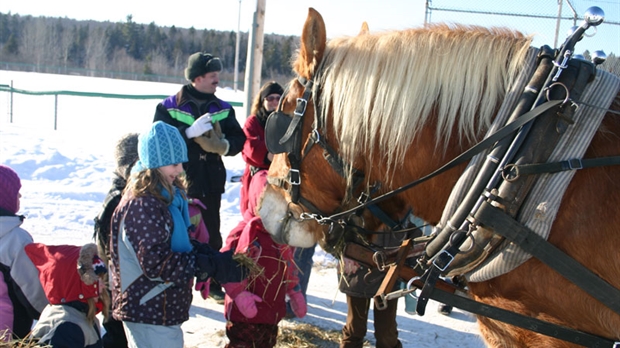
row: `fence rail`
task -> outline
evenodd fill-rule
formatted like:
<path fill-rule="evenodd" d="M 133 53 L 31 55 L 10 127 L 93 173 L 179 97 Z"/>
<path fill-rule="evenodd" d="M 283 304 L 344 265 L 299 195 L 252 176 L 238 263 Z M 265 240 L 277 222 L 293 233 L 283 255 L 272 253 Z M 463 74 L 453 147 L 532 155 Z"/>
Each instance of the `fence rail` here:
<path fill-rule="evenodd" d="M 168 97 L 170 95 L 140 94 L 122 94 L 110 93 L 88 92 L 64 90 L 50 91 L 33 91 L 15 88 L 10 85 L 0 84 L 0 92 L 5 92 L 9 93 L 9 114 L 11 124 L 13 119 L 13 93 L 19 94 L 39 96 L 50 95 L 54 96 L 54 130 L 57 130 L 58 108 L 58 97 L 63 95 L 68 96 L 105 98 L 122 99 L 145 100 L 162 100 Z M 234 107 L 243 107 L 243 102 L 227 101 Z"/>

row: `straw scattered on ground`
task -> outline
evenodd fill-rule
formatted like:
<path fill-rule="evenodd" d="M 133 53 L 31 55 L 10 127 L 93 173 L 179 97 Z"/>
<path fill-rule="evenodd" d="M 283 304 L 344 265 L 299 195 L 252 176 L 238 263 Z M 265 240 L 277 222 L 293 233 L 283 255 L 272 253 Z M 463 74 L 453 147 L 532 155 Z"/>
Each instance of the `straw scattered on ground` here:
<path fill-rule="evenodd" d="M 13 339 L 7 340 L 6 338 L 10 335 L 7 330 L 0 332 L 0 348 L 30 348 L 34 347 L 41 348 L 52 348 L 48 345 L 37 345 L 37 341 L 33 339 L 33 338 L 29 336 L 25 338 L 20 340 Z"/>
<path fill-rule="evenodd" d="M 341 336 L 341 332 L 336 330 L 326 330 L 307 323 L 295 323 L 290 326 L 284 326 L 280 325 L 280 329 L 278 337 L 278 343 L 276 344 L 276 348 L 338 348 Z"/>
<path fill-rule="evenodd" d="M 294 321 L 286 321 L 280 323 L 280 328 L 278 338 L 278 342 L 275 347 L 278 348 L 339 348 L 340 342 L 342 335 L 340 330 L 328 330 L 315 326 L 311 324 Z M 367 339 L 363 346 L 364 348 L 373 347 Z"/>

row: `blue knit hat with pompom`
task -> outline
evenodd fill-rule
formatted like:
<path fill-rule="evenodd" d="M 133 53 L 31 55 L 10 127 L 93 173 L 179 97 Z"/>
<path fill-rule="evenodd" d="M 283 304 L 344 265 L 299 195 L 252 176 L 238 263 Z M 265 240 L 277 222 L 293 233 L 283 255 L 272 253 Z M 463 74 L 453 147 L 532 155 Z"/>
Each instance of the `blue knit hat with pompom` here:
<path fill-rule="evenodd" d="M 153 123 L 149 131 L 145 133 L 140 134 L 138 141 L 138 150 L 139 160 L 133 168 L 131 172 L 137 172 L 149 169 L 157 168 L 169 165 L 188 162 L 187 148 L 186 144 L 178 129 L 162 121 L 158 121 Z"/>

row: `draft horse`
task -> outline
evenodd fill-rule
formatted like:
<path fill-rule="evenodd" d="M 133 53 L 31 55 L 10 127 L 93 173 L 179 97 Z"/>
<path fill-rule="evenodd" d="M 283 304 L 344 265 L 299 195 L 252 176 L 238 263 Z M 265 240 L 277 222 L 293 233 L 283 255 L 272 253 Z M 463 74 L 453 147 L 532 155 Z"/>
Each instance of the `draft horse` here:
<path fill-rule="evenodd" d="M 290 82 L 277 110 L 267 122 L 267 141 L 271 151 L 277 153 L 269 171 L 269 184 L 263 195 L 259 210 L 265 227 L 277 241 L 307 248 L 319 240 L 322 247 L 336 255 L 342 252 L 348 228 L 358 231 L 379 231 L 388 226 L 394 229 L 411 213 L 433 225 L 449 225 L 442 216 L 453 189 L 468 166 L 467 161 L 450 162 L 485 138 L 510 91 L 524 69 L 531 50 L 531 38 L 509 29 L 439 24 L 408 30 L 370 33 L 364 25 L 359 35 L 326 40 L 326 28 L 321 15 L 311 8 L 303 28 L 300 48 L 292 66 L 299 77 Z M 580 264 L 613 289 L 620 289 L 620 234 L 617 229 L 620 224 L 620 165 L 594 165 L 582 170 L 573 170 L 546 238 L 552 246 Z M 476 302 L 612 341 L 620 341 L 620 314 L 608 303 L 603 303 L 534 256 L 508 272 L 489 279 L 467 282 L 468 297 Z M 489 347 L 576 347 L 580 342 L 564 340 L 477 314 L 481 335 Z M 620 95 L 616 86 L 601 122 L 584 148 L 583 159 L 620 156 Z M 574 127 L 570 119 L 574 107 L 570 104 L 568 116 L 561 109 L 568 99 L 553 105 L 553 129 Z M 492 203 L 508 211 L 511 203 L 523 200 L 520 195 Z M 460 234 L 472 244 L 480 243 L 467 229 Z M 487 190 L 484 201 L 494 199 L 498 190 Z M 425 261 L 432 238 L 416 262 Z M 443 252 L 458 238 L 451 234 Z M 484 224 L 469 216 L 470 227 Z M 413 188 L 399 190 L 415 180 L 420 180 Z M 450 163 L 439 175 L 427 176 Z M 581 92 L 570 91 L 571 99 Z M 459 226 L 452 226 L 452 232 L 459 232 Z M 533 178 L 551 174 L 537 173 Z M 499 180 L 509 180 L 503 173 Z M 431 238 L 441 235 L 435 230 Z"/>

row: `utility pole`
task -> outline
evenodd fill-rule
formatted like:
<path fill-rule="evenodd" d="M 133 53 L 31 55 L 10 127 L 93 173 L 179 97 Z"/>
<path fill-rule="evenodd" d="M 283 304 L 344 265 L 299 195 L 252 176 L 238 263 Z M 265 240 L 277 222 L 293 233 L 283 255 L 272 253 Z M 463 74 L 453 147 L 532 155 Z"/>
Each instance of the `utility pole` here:
<path fill-rule="evenodd" d="M 246 62 L 245 79 L 244 89 L 245 89 L 245 107 L 246 119 L 250 114 L 252 101 L 254 94 L 258 92 L 260 88 L 263 51 L 264 33 L 264 26 L 265 16 L 266 0 L 257 0 L 257 7 L 253 17 L 253 23 L 250 29 L 248 41 L 248 57 Z"/>
<path fill-rule="evenodd" d="M 235 92 L 238 90 L 239 64 L 239 56 L 240 34 L 240 28 L 241 6 L 241 1 L 243 0 L 239 0 L 238 19 L 238 26 L 236 36 L 236 41 L 235 60 L 233 88 Z"/>
<path fill-rule="evenodd" d="M 562 11 L 562 6 L 563 0 L 558 0 L 558 12 L 557 16 L 555 32 L 554 41 L 554 48 L 557 48 L 558 46 L 559 30 L 560 30 Z"/>

